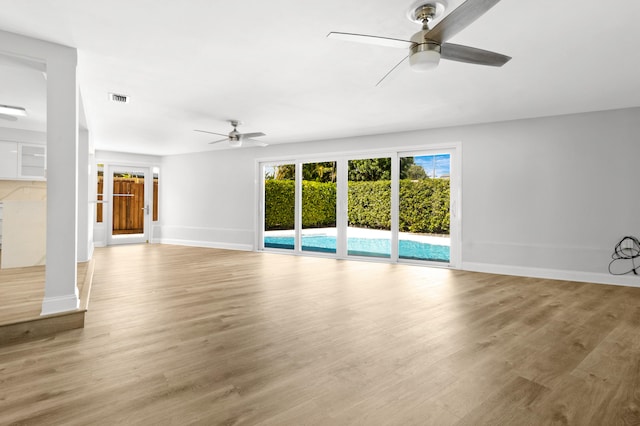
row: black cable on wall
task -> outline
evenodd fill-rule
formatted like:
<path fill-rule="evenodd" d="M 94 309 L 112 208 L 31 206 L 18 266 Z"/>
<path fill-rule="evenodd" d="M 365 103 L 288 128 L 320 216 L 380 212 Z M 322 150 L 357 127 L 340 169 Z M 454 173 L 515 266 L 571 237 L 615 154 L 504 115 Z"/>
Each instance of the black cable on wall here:
<path fill-rule="evenodd" d="M 636 266 L 636 259 L 640 258 L 640 242 L 637 237 L 629 236 L 624 236 L 615 247 L 612 256 L 612 260 L 609 264 L 609 272 L 614 275 L 623 275 L 631 273 L 638 275 L 638 270 L 640 269 L 640 265 Z M 622 272 L 614 270 L 628 264 L 629 264 L 630 269 L 622 269 Z"/>

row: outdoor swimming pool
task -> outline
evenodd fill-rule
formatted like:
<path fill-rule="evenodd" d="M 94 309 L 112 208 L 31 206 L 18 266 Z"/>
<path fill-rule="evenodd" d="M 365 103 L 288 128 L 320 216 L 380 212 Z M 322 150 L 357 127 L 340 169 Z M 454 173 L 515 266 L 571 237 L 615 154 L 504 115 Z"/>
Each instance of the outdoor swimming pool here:
<path fill-rule="evenodd" d="M 450 258 L 450 247 L 446 245 L 436 245 L 413 240 L 399 239 L 399 257 L 403 259 L 428 260 L 433 261 L 448 262 Z M 368 238 L 348 238 L 347 245 L 348 255 L 390 258 L 391 248 L 391 243 L 390 239 Z M 302 235 L 302 250 L 318 252 L 336 253 L 336 237 L 328 235 Z M 294 236 L 264 236 L 264 247 L 294 250 Z"/>

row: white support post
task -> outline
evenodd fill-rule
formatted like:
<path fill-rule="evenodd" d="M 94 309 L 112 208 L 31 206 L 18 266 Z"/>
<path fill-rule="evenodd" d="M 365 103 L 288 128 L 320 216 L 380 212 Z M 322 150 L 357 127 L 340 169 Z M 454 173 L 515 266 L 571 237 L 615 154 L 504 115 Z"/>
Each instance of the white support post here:
<path fill-rule="evenodd" d="M 77 202 L 78 206 L 77 257 L 77 262 L 86 262 L 90 260 L 91 256 L 91 239 L 89 235 L 91 227 L 91 218 L 89 214 L 89 195 L 90 191 L 89 183 L 91 179 L 90 173 L 89 154 L 89 134 L 88 130 L 80 128 L 79 132 L 78 147 L 78 198 Z"/>
<path fill-rule="evenodd" d="M 61 48 L 47 59 L 47 162 L 48 166 L 47 179 L 47 252 L 45 293 L 41 314 L 45 315 L 77 309 L 79 305 L 77 282 L 77 266 L 78 166 L 78 92 L 76 68 L 77 62 L 77 53 L 75 49 Z"/>
<path fill-rule="evenodd" d="M 0 53 L 16 58 L 22 63 L 32 64 L 39 70 L 46 66 L 47 78 L 47 242 L 47 253 L 45 279 L 45 295 L 42 305 L 42 315 L 78 309 L 79 303 L 77 285 L 77 247 L 78 135 L 78 92 L 76 68 L 77 64 L 77 49 L 4 31 L 0 31 Z"/>

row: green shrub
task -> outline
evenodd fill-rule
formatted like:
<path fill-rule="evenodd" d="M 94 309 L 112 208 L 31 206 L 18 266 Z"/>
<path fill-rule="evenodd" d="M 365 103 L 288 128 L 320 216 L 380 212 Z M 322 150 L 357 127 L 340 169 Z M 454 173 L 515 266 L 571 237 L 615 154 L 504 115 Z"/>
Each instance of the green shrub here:
<path fill-rule="evenodd" d="M 336 184 L 310 181 L 302 181 L 302 216 L 303 228 L 326 227 L 334 227 L 336 223 Z M 267 179 L 265 183 L 265 230 L 293 229 L 295 220 L 295 182 L 290 180 Z"/>
<path fill-rule="evenodd" d="M 450 226 L 450 181 L 443 179 L 426 179 L 422 180 L 400 180 L 400 204 L 399 227 L 401 232 L 443 234 L 449 234 Z"/>
<path fill-rule="evenodd" d="M 295 181 L 291 180 L 280 180 L 270 179 L 265 181 L 265 230 L 294 229 L 295 199 Z"/>
<path fill-rule="evenodd" d="M 332 227 L 336 227 L 336 183 L 326 182 L 328 183 L 302 180 L 302 220 L 303 228 Z"/>
<path fill-rule="evenodd" d="M 450 224 L 449 204 L 450 196 L 449 180 L 441 179 L 428 179 L 416 180 L 402 179 L 400 183 L 400 205 L 399 228 L 400 232 L 449 234 Z M 348 205 L 348 221 L 350 226 L 378 229 L 391 229 L 391 182 L 387 180 L 374 181 L 349 182 Z M 334 227 L 336 223 L 336 184 L 310 181 L 302 181 L 302 201 L 303 205 L 302 214 L 303 228 L 324 227 Z M 294 229 L 295 191 L 295 182 L 290 180 L 265 179 L 265 230 Z"/>
<path fill-rule="evenodd" d="M 348 220 L 349 226 L 378 229 L 390 229 L 391 225 L 391 182 L 388 180 L 375 181 L 349 182 L 348 203 Z"/>

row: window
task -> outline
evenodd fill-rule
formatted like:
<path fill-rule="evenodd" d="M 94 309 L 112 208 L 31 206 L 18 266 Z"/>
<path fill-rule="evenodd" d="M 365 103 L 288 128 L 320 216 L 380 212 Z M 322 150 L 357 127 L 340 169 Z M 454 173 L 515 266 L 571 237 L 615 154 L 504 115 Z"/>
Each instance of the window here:
<path fill-rule="evenodd" d="M 275 165 L 266 165 L 262 167 L 264 175 L 264 191 L 263 195 L 264 205 L 264 227 L 263 244 L 265 248 L 295 250 L 295 215 L 296 193 L 295 189 L 296 177 L 296 164 Z"/>
<path fill-rule="evenodd" d="M 348 203 L 347 226 L 347 255 L 390 258 L 391 251 L 391 157 L 382 157 L 380 158 L 367 158 L 348 161 Z"/>
<path fill-rule="evenodd" d="M 325 253 L 336 253 L 337 242 L 336 217 L 337 171 L 337 162 L 315 162 L 302 164 L 302 180 L 301 185 L 302 191 L 301 250 Z"/>
<path fill-rule="evenodd" d="M 96 215 L 96 223 L 102 223 L 104 219 L 103 216 L 104 191 L 104 164 L 97 164 L 97 192 Z"/>
<path fill-rule="evenodd" d="M 417 262 L 456 267 L 459 260 L 460 217 L 455 208 L 459 194 L 459 159 L 457 146 L 439 150 L 427 149 L 413 152 L 396 152 L 383 155 L 335 156 L 312 161 L 299 160 L 279 163 L 263 163 L 260 169 L 264 176 L 261 198 L 263 221 L 260 249 L 271 249 L 341 258 L 356 257 L 388 259 L 393 262 Z"/>
<path fill-rule="evenodd" d="M 438 262 L 450 262 L 450 153 L 438 154 L 413 155 L 400 157 L 399 204 L 399 242 L 398 251 L 400 259 L 424 260 Z"/>

